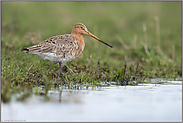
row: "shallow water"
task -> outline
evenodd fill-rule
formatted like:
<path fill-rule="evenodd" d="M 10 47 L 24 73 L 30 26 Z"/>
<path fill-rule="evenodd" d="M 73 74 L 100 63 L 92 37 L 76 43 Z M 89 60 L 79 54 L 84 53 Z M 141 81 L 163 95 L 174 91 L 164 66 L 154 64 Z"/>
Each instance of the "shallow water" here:
<path fill-rule="evenodd" d="M 113 122 L 117 121 L 124 122 L 135 122 L 139 121 L 153 122 L 157 121 L 172 122 L 178 122 L 182 121 L 182 81 L 168 81 L 163 84 L 140 84 L 137 86 L 116 86 L 112 85 L 108 87 L 103 87 L 96 91 L 86 90 L 76 90 L 71 92 L 67 90 L 64 90 L 61 95 L 61 99 L 59 102 L 59 92 L 55 90 L 56 91 L 49 91 L 48 95 L 49 99 L 48 99 L 43 96 L 39 96 L 33 95 L 24 102 L 17 101 L 12 99 L 11 103 L 1 103 L 1 117 L 2 121 L 27 121 L 31 122 L 36 121 L 83 121 L 109 121 Z"/>

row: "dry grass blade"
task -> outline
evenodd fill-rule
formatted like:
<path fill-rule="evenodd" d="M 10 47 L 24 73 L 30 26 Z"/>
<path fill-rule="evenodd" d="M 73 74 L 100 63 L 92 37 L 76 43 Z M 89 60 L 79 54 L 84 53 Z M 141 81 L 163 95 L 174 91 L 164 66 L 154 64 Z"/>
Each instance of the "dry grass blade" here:
<path fill-rule="evenodd" d="M 118 34 L 117 37 L 119 41 L 126 50 L 130 49 L 124 42 Z"/>
<path fill-rule="evenodd" d="M 173 44 L 172 47 L 172 53 L 171 57 L 174 61 L 175 57 L 175 48 Z"/>
<path fill-rule="evenodd" d="M 30 69 L 34 66 L 32 65 L 31 65 L 28 70 L 27 73 L 27 74 L 31 74 L 33 73 L 29 73 Z"/>
<path fill-rule="evenodd" d="M 144 48 L 146 53 L 149 57 L 150 54 L 148 50 L 148 46 L 143 42 L 140 43 L 144 46 Z"/>

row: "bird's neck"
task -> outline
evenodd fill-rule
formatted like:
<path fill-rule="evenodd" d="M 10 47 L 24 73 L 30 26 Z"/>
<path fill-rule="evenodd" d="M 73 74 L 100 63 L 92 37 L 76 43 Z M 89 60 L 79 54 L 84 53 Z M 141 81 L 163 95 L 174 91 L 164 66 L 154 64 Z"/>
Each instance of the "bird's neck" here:
<path fill-rule="evenodd" d="M 75 37 L 82 45 L 82 50 L 83 50 L 85 45 L 83 36 L 81 35 L 83 34 L 75 33 L 73 30 L 71 33 L 74 37 L 75 35 Z"/>

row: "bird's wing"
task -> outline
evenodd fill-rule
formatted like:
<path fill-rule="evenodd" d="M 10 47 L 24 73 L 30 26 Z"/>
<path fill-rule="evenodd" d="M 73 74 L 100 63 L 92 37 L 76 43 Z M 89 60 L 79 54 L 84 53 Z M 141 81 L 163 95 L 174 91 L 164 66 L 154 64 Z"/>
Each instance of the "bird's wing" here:
<path fill-rule="evenodd" d="M 40 44 L 29 47 L 24 48 L 25 51 L 26 49 L 26 52 L 35 52 L 50 53 L 54 53 L 59 54 L 63 52 L 69 52 L 75 45 L 76 39 L 73 35 L 69 34 L 64 34 L 66 35 L 60 35 L 54 36 L 40 43 Z"/>

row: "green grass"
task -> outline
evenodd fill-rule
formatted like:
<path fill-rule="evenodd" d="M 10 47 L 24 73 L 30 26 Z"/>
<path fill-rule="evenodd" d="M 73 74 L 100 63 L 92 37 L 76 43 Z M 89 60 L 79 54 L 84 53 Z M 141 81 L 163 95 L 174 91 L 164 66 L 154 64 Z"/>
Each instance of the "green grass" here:
<path fill-rule="evenodd" d="M 58 69 L 58 65 L 52 62 L 44 61 L 36 55 L 26 54 L 21 51 L 21 47 L 31 46 L 39 43 L 48 38 L 56 35 L 67 34 L 71 33 L 74 24 L 81 22 L 81 23 L 85 24 L 89 31 L 114 47 L 112 49 L 104 45 L 92 38 L 84 34 L 85 44 L 85 49 L 79 57 L 71 62 L 75 67 L 66 62 L 62 69 L 66 80 L 65 84 L 70 85 L 77 83 L 94 83 L 110 81 L 122 82 L 127 81 L 140 79 L 141 80 L 151 78 L 174 78 L 182 76 L 182 56 L 181 52 L 182 46 L 181 41 L 182 27 L 181 22 L 182 16 L 181 9 L 182 1 L 168 2 L 126 2 L 122 1 L 116 2 L 36 2 L 9 2 L 1 1 L 2 18 L 1 47 L 1 96 L 4 102 L 8 101 L 13 93 L 25 91 L 25 95 L 21 99 L 32 93 L 32 89 L 41 85 L 46 85 L 45 90 L 45 94 L 51 88 L 48 85 L 49 81 L 53 80 L 52 84 L 58 84 L 58 82 L 54 80 Z"/>

